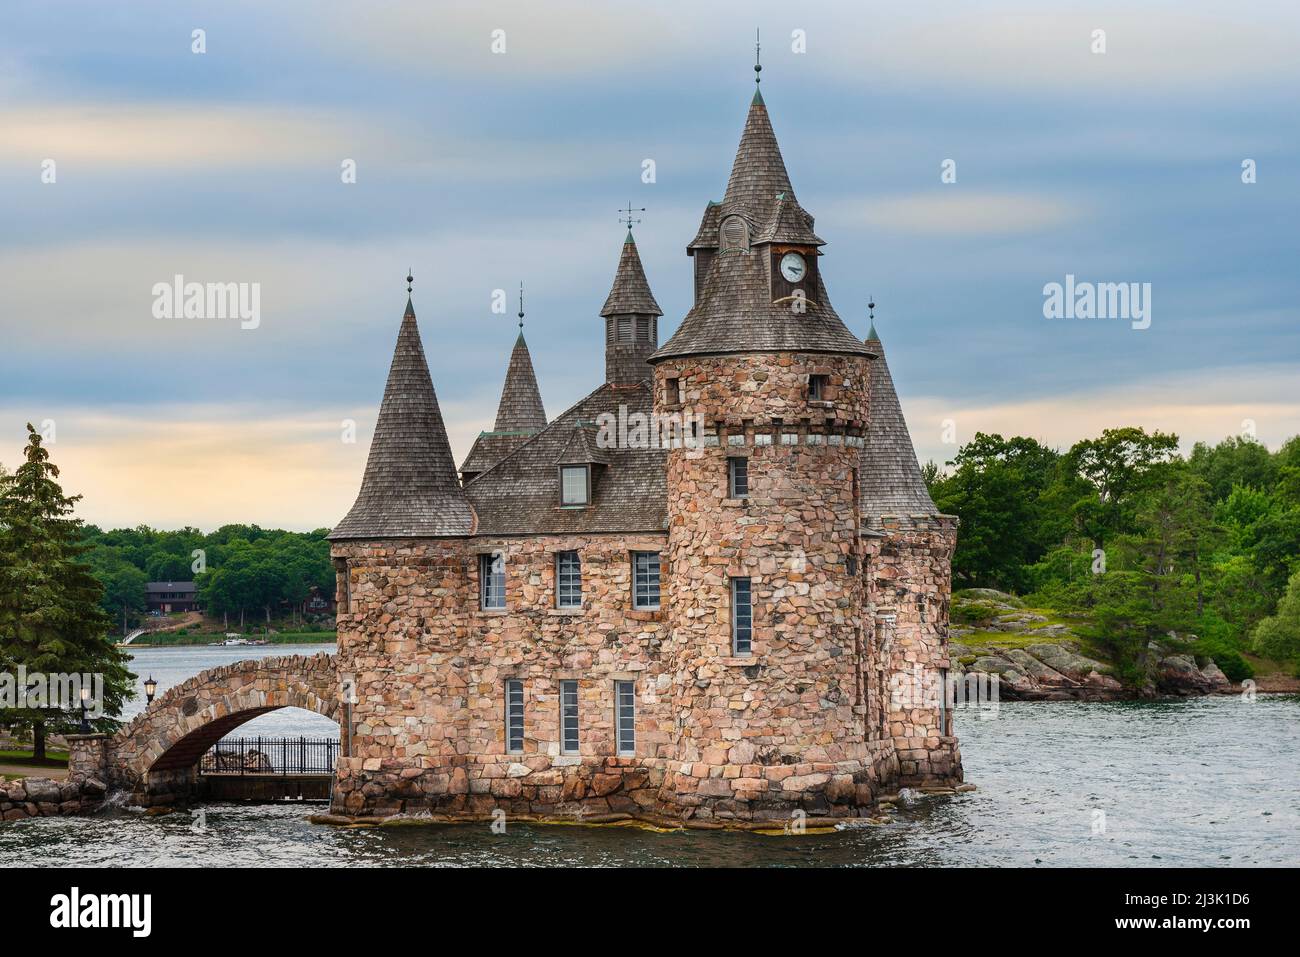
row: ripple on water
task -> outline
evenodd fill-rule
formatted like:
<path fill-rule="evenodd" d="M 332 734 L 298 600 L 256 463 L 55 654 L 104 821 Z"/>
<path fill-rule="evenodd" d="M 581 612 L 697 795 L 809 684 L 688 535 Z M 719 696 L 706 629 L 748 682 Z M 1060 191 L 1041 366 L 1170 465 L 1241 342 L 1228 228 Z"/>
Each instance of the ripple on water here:
<path fill-rule="evenodd" d="M 980 787 L 972 794 L 920 798 L 900 805 L 890 825 L 795 837 L 709 832 L 658 833 L 630 828 L 508 826 L 505 835 L 493 835 L 486 824 L 347 830 L 310 824 L 305 819 L 318 805 L 206 805 L 206 831 L 194 834 L 189 811 L 152 818 L 127 809 L 92 817 L 37 819 L 0 825 L 0 865 L 88 866 L 555 866 L 762 866 L 1033 865 L 1165 866 L 1293 865 L 1300 854 L 1300 696 L 1261 696 L 1249 705 L 1236 698 L 1202 698 L 1176 702 L 1085 704 L 1063 702 L 1002 704 L 994 721 L 957 714 L 966 777 Z"/>

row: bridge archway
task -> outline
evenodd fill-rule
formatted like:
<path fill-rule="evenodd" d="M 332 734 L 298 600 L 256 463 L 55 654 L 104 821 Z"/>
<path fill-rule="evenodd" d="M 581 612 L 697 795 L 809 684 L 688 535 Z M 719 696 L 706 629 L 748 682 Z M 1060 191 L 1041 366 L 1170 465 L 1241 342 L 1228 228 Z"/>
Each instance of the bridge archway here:
<path fill-rule="evenodd" d="M 313 656 L 279 656 L 241 661 L 207 670 L 166 691 L 111 740 L 108 757 L 114 777 L 133 789 L 172 789 L 177 781 L 192 777 L 194 767 L 209 748 L 235 728 L 259 716 L 281 708 L 296 707 L 339 721 L 339 689 L 334 655 L 320 654 Z"/>

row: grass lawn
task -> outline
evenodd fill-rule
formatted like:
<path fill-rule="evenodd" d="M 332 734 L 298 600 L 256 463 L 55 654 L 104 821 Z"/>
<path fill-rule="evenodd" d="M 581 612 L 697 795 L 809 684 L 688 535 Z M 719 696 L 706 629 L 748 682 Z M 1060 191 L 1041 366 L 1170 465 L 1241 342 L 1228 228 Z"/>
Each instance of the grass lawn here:
<path fill-rule="evenodd" d="M 47 750 L 45 759 L 37 761 L 33 758 L 31 750 L 0 750 L 0 765 L 19 765 L 33 767 L 66 767 L 68 762 L 68 756 L 67 752 L 55 750 Z"/>

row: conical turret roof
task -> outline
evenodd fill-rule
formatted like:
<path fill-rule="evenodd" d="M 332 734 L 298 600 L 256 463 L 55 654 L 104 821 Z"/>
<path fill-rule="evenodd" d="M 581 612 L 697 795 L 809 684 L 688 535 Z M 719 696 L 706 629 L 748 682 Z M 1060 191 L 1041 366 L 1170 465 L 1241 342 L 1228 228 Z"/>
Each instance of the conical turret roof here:
<path fill-rule="evenodd" d="M 509 362 L 493 431 L 480 433 L 461 467 L 462 473 L 471 476 L 483 472 L 517 448 L 530 437 L 546 427 L 547 421 L 528 346 L 521 331 L 516 340 Z"/>
<path fill-rule="evenodd" d="M 616 315 L 637 314 L 664 315 L 650 289 L 631 230 L 629 229 L 623 244 L 612 288 L 602 309 L 599 314 L 605 318 Z"/>
<path fill-rule="evenodd" d="M 926 488 L 881 343 L 876 333 L 873 321 L 866 345 L 877 357 L 871 363 L 869 371 L 869 422 L 860 459 L 861 504 L 864 521 L 870 525 L 877 525 L 882 515 L 910 516 L 939 514 Z"/>
<path fill-rule="evenodd" d="M 460 536 L 472 532 L 474 514 L 459 483 L 441 412 L 426 361 L 412 303 L 410 298 L 401 324 L 360 490 L 353 507 L 328 537 L 332 539 L 365 539 Z"/>
<path fill-rule="evenodd" d="M 773 301 L 768 252 L 773 242 L 811 247 L 824 245 L 813 231 L 813 217 L 798 204 L 762 97 L 756 94 L 751 104 L 723 199 L 706 209 L 699 232 L 689 247 L 695 254 L 712 256 L 695 304 L 671 338 L 649 360 L 653 362 L 684 355 L 790 351 L 865 354 L 869 351 L 844 325 L 831 305 L 818 268 L 808 282 L 807 299 Z M 743 218 L 748 231 L 749 247 L 721 249 L 717 229 L 734 215 Z"/>

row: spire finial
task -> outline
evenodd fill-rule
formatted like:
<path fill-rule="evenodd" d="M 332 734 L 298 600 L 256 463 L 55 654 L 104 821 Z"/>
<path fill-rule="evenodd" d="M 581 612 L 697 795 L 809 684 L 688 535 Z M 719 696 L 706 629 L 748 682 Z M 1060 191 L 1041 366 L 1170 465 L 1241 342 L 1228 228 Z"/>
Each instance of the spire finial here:
<path fill-rule="evenodd" d="M 760 30 L 756 27 L 756 60 L 754 70 L 756 75 L 755 80 L 756 84 L 761 83 L 761 43 Z"/>
<path fill-rule="evenodd" d="M 410 268 L 408 268 L 408 274 L 406 278 L 408 295 L 412 292 L 413 277 L 412 272 Z"/>
<path fill-rule="evenodd" d="M 620 209 L 620 212 L 627 215 L 621 215 L 619 221 L 626 224 L 630 234 L 633 224 L 638 224 L 642 220 L 633 218 L 633 213 L 639 211 L 643 212 L 647 210 L 643 207 L 637 208 L 631 206 L 630 200 L 627 209 Z"/>
<path fill-rule="evenodd" d="M 522 333 L 524 322 L 524 307 L 523 303 L 524 291 L 524 284 L 521 280 L 519 292 L 519 300 L 518 325 Z"/>
<path fill-rule="evenodd" d="M 869 319 L 874 320 L 874 311 L 875 305 L 873 296 L 869 296 L 868 309 L 869 307 Z"/>

